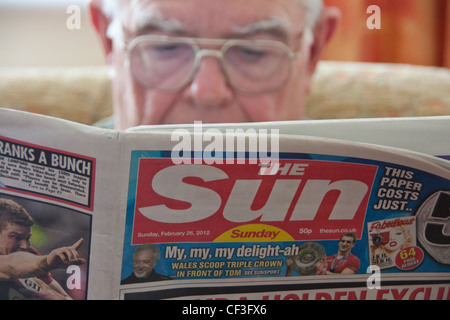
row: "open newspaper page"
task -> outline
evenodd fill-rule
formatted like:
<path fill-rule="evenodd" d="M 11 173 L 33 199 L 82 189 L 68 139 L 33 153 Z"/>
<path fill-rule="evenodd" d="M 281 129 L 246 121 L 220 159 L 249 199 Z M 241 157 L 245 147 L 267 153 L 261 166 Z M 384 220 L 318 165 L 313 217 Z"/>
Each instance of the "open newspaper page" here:
<path fill-rule="evenodd" d="M 450 174 L 448 161 L 426 155 L 365 144 L 313 137 L 280 134 L 273 126 L 271 130 L 251 130 L 251 125 L 244 130 L 233 129 L 219 130 L 213 127 L 181 129 L 157 127 L 137 129 L 124 137 L 123 152 L 130 155 L 127 205 L 119 290 L 121 299 L 189 299 L 212 300 L 234 299 L 289 300 L 348 299 L 450 299 L 450 234 L 448 223 L 450 200 Z M 144 252 L 152 252 L 153 259 L 150 267 L 144 264 Z"/>
<path fill-rule="evenodd" d="M 24 278 L 0 279 L 0 299 L 67 298 L 77 300 L 92 298 L 111 298 L 112 282 L 111 264 L 121 252 L 113 249 L 118 247 L 119 237 L 112 237 L 113 230 L 117 230 L 117 201 L 120 196 L 120 184 L 117 180 L 117 169 L 120 159 L 117 137 L 117 133 L 89 127 L 57 119 L 4 109 L 0 109 L 0 206 L 3 222 L 5 213 L 13 217 L 18 213 L 9 209 L 14 207 L 24 208 L 34 221 L 32 227 L 23 227 L 21 222 L 7 224 L 21 229 L 7 229 L 2 222 L 1 255 L 10 254 L 23 250 L 46 256 L 55 249 L 74 245 L 83 238 L 78 250 L 80 257 L 86 260 L 84 264 L 54 269 L 44 276 L 40 274 Z M 13 236 L 7 243 L 7 236 Z"/>
<path fill-rule="evenodd" d="M 29 232 L 16 233 L 15 245 L 2 252 L 3 257 L 26 248 L 29 253 L 47 255 L 56 249 L 75 245 L 84 263 L 29 276 L 0 279 L 0 299 L 13 299 L 58 297 L 76 299 L 258 299 L 266 300 L 305 299 L 450 299 L 449 162 L 443 159 L 450 154 L 447 144 L 439 143 L 443 152 L 424 145 L 424 150 L 410 148 L 413 152 L 345 141 L 296 135 L 294 130 L 307 131 L 308 123 L 270 124 L 266 131 L 250 125 L 242 125 L 243 130 L 227 124 L 228 131 L 211 127 L 201 130 L 159 126 L 122 132 L 94 128 L 58 119 L 9 110 L 0 109 L 0 204 L 7 208 L 13 203 L 26 210 L 34 221 Z M 427 129 L 437 128 L 436 141 L 448 132 L 448 119 L 440 119 Z"/>

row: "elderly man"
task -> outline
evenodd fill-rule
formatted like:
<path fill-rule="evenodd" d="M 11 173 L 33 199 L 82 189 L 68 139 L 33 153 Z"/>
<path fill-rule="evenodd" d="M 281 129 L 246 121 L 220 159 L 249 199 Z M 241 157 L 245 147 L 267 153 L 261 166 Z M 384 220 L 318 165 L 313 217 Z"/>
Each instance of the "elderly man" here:
<path fill-rule="evenodd" d="M 154 269 L 160 257 L 160 250 L 157 245 L 153 244 L 144 244 L 137 247 L 136 248 L 133 254 L 133 270 L 131 275 L 121 281 L 121 284 L 141 283 L 145 282 L 156 281 L 169 280 L 172 278 L 165 276 L 161 275 L 155 272 Z"/>
<path fill-rule="evenodd" d="M 110 65 L 114 96 L 114 126 L 118 129 L 125 129 L 136 125 L 191 123 L 201 121 L 206 123 L 293 120 L 302 119 L 304 98 L 310 87 L 312 75 L 323 50 L 333 33 L 339 21 L 339 13 L 336 9 L 322 6 L 322 0 L 113 0 L 91 0 L 90 7 L 92 21 L 102 40 L 108 64 Z"/>

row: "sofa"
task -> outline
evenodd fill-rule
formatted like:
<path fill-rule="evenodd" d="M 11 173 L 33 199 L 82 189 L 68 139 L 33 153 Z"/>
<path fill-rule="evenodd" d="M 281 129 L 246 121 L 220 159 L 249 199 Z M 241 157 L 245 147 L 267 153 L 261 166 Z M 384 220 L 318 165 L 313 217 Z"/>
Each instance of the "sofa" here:
<path fill-rule="evenodd" d="M 389 117 L 410 117 L 450 115 L 450 70 L 443 68 L 397 64 L 346 62 L 322 61 L 319 65 L 314 78 L 311 92 L 306 103 L 306 115 L 308 119 L 335 119 Z M 87 66 L 81 67 L 0 68 L 0 107 L 17 109 L 61 118 L 90 125 L 112 114 L 112 98 L 107 66 Z"/>

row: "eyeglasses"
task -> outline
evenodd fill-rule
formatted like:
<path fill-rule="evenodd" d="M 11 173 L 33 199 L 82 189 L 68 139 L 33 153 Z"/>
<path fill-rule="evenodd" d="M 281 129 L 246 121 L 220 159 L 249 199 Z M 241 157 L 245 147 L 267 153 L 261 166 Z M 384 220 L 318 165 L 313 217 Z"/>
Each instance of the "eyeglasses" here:
<path fill-rule="evenodd" d="M 238 91 L 249 94 L 256 94 L 276 90 L 282 87 L 290 77 L 292 61 L 298 56 L 298 52 L 294 53 L 282 42 L 270 40 L 237 40 L 207 39 L 150 35 L 135 37 L 126 48 L 128 53 L 129 65 L 134 76 L 139 83 L 145 87 L 171 91 L 179 90 L 191 82 L 200 64 L 203 57 L 209 56 L 216 57 L 220 62 L 221 69 L 229 84 Z M 208 49 L 201 49 L 200 45 L 210 47 L 220 47 L 220 50 Z"/>

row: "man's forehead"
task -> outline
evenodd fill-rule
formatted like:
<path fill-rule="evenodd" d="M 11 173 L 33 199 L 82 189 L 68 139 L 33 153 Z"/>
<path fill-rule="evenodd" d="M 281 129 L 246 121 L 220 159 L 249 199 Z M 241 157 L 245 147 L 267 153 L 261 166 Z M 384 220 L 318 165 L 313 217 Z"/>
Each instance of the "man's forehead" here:
<path fill-rule="evenodd" d="M 299 5 L 299 0 L 229 0 L 225 1 L 221 0 L 135 0 L 130 2 L 124 23 L 125 28 L 138 35 L 155 29 L 194 36 L 201 36 L 201 33 L 249 33 L 264 29 L 269 29 L 289 33 L 299 21 L 303 21 L 303 13 Z"/>
<path fill-rule="evenodd" d="M 149 260 L 153 260 L 153 253 L 151 251 L 147 250 L 144 250 L 140 251 L 134 255 L 134 260 L 138 261 Z"/>

